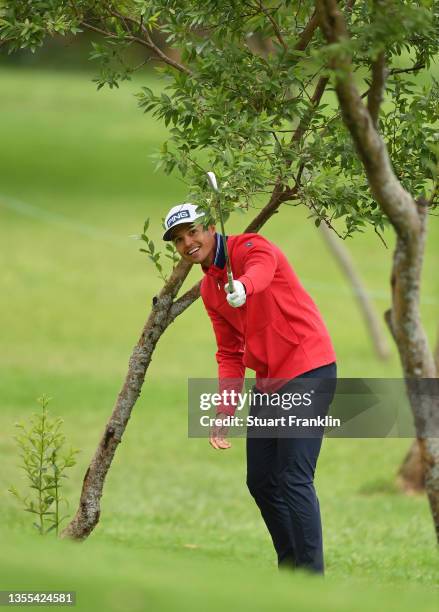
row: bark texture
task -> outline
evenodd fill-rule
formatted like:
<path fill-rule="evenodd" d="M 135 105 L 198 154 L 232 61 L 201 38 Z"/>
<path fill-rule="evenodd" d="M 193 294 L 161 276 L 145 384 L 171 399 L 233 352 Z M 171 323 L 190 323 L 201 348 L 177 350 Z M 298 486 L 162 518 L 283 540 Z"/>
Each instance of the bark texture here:
<path fill-rule="evenodd" d="M 420 445 L 417 440 L 414 440 L 399 469 L 396 478 L 396 484 L 401 491 L 409 495 L 419 494 L 424 492 L 425 488 L 425 480 L 424 469 Z"/>
<path fill-rule="evenodd" d="M 436 377 L 435 364 L 420 317 L 419 304 L 419 293 L 425 243 L 427 202 L 415 200 L 402 186 L 394 174 L 386 146 L 376 128 L 379 111 L 379 95 L 375 95 L 369 109 L 363 103 L 354 81 L 351 57 L 347 52 L 340 52 L 331 59 L 331 67 L 336 70 L 335 85 L 343 119 L 350 132 L 365 170 L 373 196 L 391 222 L 397 237 L 391 276 L 391 309 L 387 313 L 386 319 L 398 349 L 416 429 L 417 438 L 425 476 L 425 484 L 437 537 L 439 543 L 439 438 L 432 437 L 439 431 L 439 400 L 432 394 L 420 394 L 422 379 Z M 336 0 L 317 0 L 316 5 L 323 33 L 329 43 L 343 42 L 348 36 L 345 19 Z M 374 76 L 376 90 L 382 87 L 385 68 L 381 57 Z M 373 116 L 369 113 L 373 109 Z"/>
<path fill-rule="evenodd" d="M 162 289 L 159 295 L 154 298 L 151 312 L 146 322 L 139 340 L 133 350 L 129 363 L 128 371 L 122 388 L 118 396 L 111 416 L 107 424 L 97 449 L 84 477 L 79 506 L 75 516 L 68 526 L 62 531 L 61 536 L 79 540 L 85 539 L 91 532 L 98 522 L 100 515 L 100 503 L 105 479 L 132 412 L 134 406 L 140 394 L 147 369 L 157 342 L 169 324 L 169 316 L 173 301 L 192 266 L 181 260 Z"/>
<path fill-rule="evenodd" d="M 423 493 L 425 489 L 425 480 L 424 469 L 420 447 L 416 439 L 412 444 L 403 461 L 398 471 L 396 479 L 396 483 L 399 489 L 407 494 L 416 494 Z M 436 377 L 439 377 L 439 328 L 436 343 L 434 355 L 436 370 Z"/>

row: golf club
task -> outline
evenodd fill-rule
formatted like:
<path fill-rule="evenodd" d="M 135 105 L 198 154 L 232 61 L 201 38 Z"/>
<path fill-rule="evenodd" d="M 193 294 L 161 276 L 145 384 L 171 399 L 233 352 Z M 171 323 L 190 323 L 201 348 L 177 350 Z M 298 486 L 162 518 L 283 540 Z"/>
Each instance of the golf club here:
<path fill-rule="evenodd" d="M 209 183 L 215 195 L 216 202 L 216 206 L 220 222 L 221 228 L 221 234 L 224 248 L 226 263 L 229 293 L 234 293 L 233 280 L 233 276 L 229 258 L 226 238 L 225 233 L 223 217 L 222 212 L 220 201 L 220 194 L 215 174 L 211 170 L 207 174 Z"/>

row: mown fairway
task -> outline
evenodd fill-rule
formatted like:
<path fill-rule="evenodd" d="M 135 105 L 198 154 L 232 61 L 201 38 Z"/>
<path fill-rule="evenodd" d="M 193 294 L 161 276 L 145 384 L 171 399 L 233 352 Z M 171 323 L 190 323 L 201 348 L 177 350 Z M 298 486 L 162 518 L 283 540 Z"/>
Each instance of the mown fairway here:
<path fill-rule="evenodd" d="M 317 480 L 325 533 L 327 576 L 323 582 L 304 576 L 278 576 L 271 544 L 256 507 L 245 488 L 244 440 L 234 440 L 230 452 L 214 452 L 205 440 L 187 439 L 187 378 L 216 376 L 214 337 L 201 303 L 196 303 L 174 323 L 159 343 L 143 389 L 109 475 L 103 497 L 101 521 L 88 541 L 78 546 L 35 535 L 31 517 L 20 509 L 6 488 L 11 484 L 24 488 L 14 441 L 14 422 L 39 409 L 34 399 L 44 392 L 52 396 L 51 412 L 64 418 L 68 440 L 82 451 L 65 489 L 74 514 L 83 476 L 124 379 L 128 360 L 161 282 L 130 235 L 140 233 L 146 216 L 151 218 L 151 233 L 159 246 L 160 221 L 171 205 L 185 199 L 185 184 L 154 171 L 150 156 L 165 138 L 164 128 L 138 110 L 133 94 L 139 84 L 131 84 L 118 91 L 95 91 L 90 75 L 2 69 L 0 112 L 0 294 L 1 338 L 0 419 L 1 589 L 76 589 L 79 609 L 133 610 L 210 609 L 238 608 L 315 610 L 437 609 L 438 556 L 426 498 L 405 498 L 394 491 L 394 475 L 410 440 L 326 440 L 320 459 Z M 383 365 L 374 355 L 353 297 L 305 210 L 286 206 L 261 232 L 281 246 L 320 307 L 335 342 L 340 376 L 400 377 L 399 359 L 392 345 L 392 358 Z M 372 232 L 358 236 L 348 244 L 380 313 L 388 307 L 392 236 L 387 232 L 388 251 Z M 439 297 L 439 223 L 431 216 L 422 293 L 422 315 L 431 342 L 435 342 Z M 244 225 L 242 217 L 231 220 L 229 231 L 239 231 Z M 200 270 L 193 270 L 189 282 L 198 279 Z"/>

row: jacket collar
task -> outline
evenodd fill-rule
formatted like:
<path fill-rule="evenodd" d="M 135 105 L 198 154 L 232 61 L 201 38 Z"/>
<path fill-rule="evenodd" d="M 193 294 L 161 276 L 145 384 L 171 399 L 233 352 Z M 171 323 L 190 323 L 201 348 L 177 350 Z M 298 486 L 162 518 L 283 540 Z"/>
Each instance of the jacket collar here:
<path fill-rule="evenodd" d="M 216 242 L 215 251 L 215 255 L 213 263 L 207 268 L 202 267 L 204 273 L 207 274 L 219 277 L 223 275 L 224 270 L 226 261 L 225 256 L 224 244 L 222 235 L 216 232 L 215 237 Z M 225 237 L 226 241 L 228 238 L 226 235 Z"/>

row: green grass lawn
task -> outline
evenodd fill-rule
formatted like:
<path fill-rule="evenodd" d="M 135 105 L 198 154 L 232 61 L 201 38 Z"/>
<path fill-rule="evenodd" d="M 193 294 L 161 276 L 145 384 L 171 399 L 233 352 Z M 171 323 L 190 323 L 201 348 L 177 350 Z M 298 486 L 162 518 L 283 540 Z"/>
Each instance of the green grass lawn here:
<path fill-rule="evenodd" d="M 34 535 L 30 517 L 20 510 L 6 488 L 11 484 L 23 485 L 13 438 L 14 422 L 38 410 L 35 398 L 45 392 L 54 397 L 50 411 L 63 417 L 69 441 L 83 450 L 67 484 L 71 515 L 75 512 L 82 479 L 123 382 L 131 352 L 161 283 L 129 235 L 139 233 L 147 216 L 151 218 L 151 233 L 159 242 L 161 218 L 174 203 L 185 199 L 185 185 L 176 178 L 153 173 L 151 155 L 165 137 L 164 128 L 136 109 L 136 82 L 115 91 L 96 91 L 87 74 L 1 69 L 2 97 L 0 103 L 0 291 L 1 341 L 0 418 L 1 589 L 76 589 L 80 609 L 136 610 L 219 609 L 229 605 L 258 610 L 270 607 L 326 610 L 437 609 L 438 555 L 426 497 L 407 498 L 395 492 L 392 480 L 410 441 L 327 439 L 320 458 L 317 481 L 324 526 L 327 573 L 324 582 L 305 576 L 278 576 L 269 536 L 245 487 L 244 440 L 234 440 L 231 451 L 216 454 L 205 440 L 187 439 L 187 377 L 215 377 L 215 345 L 210 323 L 200 303 L 196 303 L 175 322 L 160 341 L 143 389 L 105 485 L 100 523 L 87 542 L 79 545 Z M 280 245 L 321 309 L 335 343 L 340 376 L 400 377 L 399 358 L 385 329 L 393 354 L 384 364 L 376 358 L 350 290 L 316 230 L 301 209 L 285 206 L 261 232 Z M 392 236 L 389 232 L 387 252 L 372 232 L 352 239 L 348 245 L 380 314 L 388 307 Z M 438 319 L 438 222 L 431 216 L 422 290 L 422 316 L 431 342 L 435 341 Z M 243 229 L 241 217 L 230 222 L 229 232 Z M 144 77 L 142 84 L 154 85 L 152 77 Z M 189 282 L 200 277 L 193 269 Z"/>

